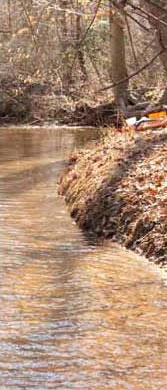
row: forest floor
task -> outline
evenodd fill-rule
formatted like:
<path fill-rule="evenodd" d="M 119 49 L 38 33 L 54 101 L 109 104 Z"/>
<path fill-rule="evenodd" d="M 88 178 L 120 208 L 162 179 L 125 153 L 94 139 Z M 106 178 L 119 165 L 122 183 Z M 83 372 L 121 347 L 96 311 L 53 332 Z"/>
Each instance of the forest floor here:
<path fill-rule="evenodd" d="M 87 150 L 82 150 L 72 156 L 65 171 L 60 178 L 59 191 L 61 195 L 64 195 L 72 216 L 88 237 L 91 235 L 98 240 L 111 239 L 120 243 L 126 247 L 136 251 L 162 266 L 167 265 L 167 129 L 148 130 L 144 132 L 119 133 L 113 129 L 109 129 L 106 133 L 96 145 Z"/>

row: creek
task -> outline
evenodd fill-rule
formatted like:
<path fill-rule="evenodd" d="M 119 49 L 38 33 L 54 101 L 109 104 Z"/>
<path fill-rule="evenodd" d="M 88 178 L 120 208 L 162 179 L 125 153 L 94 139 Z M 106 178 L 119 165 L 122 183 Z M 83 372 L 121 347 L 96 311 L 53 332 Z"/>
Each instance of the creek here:
<path fill-rule="evenodd" d="M 143 258 L 121 248 L 117 245 L 109 243 L 99 246 L 87 241 L 70 216 L 63 199 L 57 195 L 58 178 L 72 152 L 95 140 L 97 135 L 94 129 L 51 128 L 2 128 L 0 132 L 0 257 L 0 378 L 1 390 L 47 390 L 51 389 L 66 390 L 167 390 L 167 285 L 165 273 Z"/>

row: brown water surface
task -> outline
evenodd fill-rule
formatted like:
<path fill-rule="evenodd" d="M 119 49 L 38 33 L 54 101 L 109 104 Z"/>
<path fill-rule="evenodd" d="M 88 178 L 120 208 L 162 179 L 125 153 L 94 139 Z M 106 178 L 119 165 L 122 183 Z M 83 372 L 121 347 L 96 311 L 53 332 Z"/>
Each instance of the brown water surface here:
<path fill-rule="evenodd" d="M 62 199 L 56 193 L 58 177 L 71 151 L 85 143 L 93 133 L 89 130 L 53 129 L 16 129 L 0 129 L 0 206 L 1 210 L 0 249 L 0 378 L 1 390 L 46 390 L 50 389 L 67 390 L 125 390 L 162 390 L 167 389 L 167 291 L 166 280 L 158 269 L 143 259 L 116 246 L 107 244 L 103 248 L 88 244 L 70 217 Z"/>

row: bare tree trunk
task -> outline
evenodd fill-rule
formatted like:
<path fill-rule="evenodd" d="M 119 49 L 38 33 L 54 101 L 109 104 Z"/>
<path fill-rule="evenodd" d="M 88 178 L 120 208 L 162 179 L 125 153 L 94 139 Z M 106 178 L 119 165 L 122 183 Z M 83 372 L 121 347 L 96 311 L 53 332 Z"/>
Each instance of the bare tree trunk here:
<path fill-rule="evenodd" d="M 62 63 L 61 75 L 61 79 L 64 92 L 67 93 L 69 92 L 70 82 L 71 84 L 71 78 L 70 57 L 70 53 L 69 40 L 70 42 L 69 35 L 70 33 L 68 29 L 68 17 L 67 12 L 69 4 L 68 0 L 59 0 L 60 8 L 59 16 L 60 36 L 60 47 Z"/>
<path fill-rule="evenodd" d="M 124 30 L 124 17 L 121 10 L 113 8 L 110 0 L 109 1 L 109 5 L 110 9 L 109 13 L 110 33 L 111 60 L 111 68 L 112 80 L 114 83 L 118 83 L 123 79 L 127 78 L 126 57 L 125 53 Z M 118 105 L 124 110 L 125 110 L 128 103 L 128 81 L 124 81 L 113 88 L 115 100 Z"/>
<path fill-rule="evenodd" d="M 78 47 L 77 51 L 79 64 L 80 65 L 80 69 L 82 73 L 83 77 L 83 81 L 86 81 L 87 77 L 88 77 L 85 63 L 84 54 L 82 46 L 80 44 L 81 37 L 82 35 L 81 20 L 81 16 L 79 13 L 76 17 L 76 40 Z"/>

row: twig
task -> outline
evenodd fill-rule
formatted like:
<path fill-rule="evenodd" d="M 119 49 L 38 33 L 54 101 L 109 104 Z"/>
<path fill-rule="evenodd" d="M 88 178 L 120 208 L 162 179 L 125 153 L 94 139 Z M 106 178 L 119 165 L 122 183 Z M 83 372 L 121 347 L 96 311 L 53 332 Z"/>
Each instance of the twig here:
<path fill-rule="evenodd" d="M 131 19 L 143 29 L 148 32 L 150 32 L 150 29 L 145 26 L 141 23 L 135 18 L 133 17 L 135 16 L 133 16 L 126 11 L 127 12 L 124 11 L 127 16 Z"/>
<path fill-rule="evenodd" d="M 167 23 L 162 20 L 161 17 L 157 17 L 151 13 L 148 12 L 144 10 L 139 7 L 138 7 L 133 4 L 132 4 L 128 1 L 127 0 L 127 4 L 131 6 L 132 8 L 141 12 L 147 16 L 148 18 L 152 17 L 151 18 L 157 21 L 161 24 L 165 25 L 167 28 Z"/>
<path fill-rule="evenodd" d="M 151 30 L 149 29 L 135 18 L 124 9 L 122 11 L 124 14 L 125 15 L 132 19 L 137 24 L 146 31 L 148 32 Z M 114 5 L 119 11 L 120 9 L 119 5 L 118 5 L 114 3 Z"/>
<path fill-rule="evenodd" d="M 161 6 L 157 0 L 155 0 L 155 3 L 154 0 L 144 0 L 149 3 L 150 3 L 165 13 L 167 13 L 167 10 Z"/>

